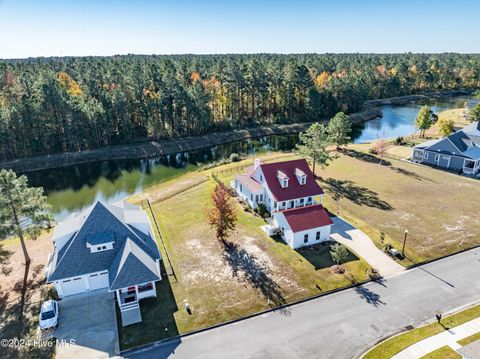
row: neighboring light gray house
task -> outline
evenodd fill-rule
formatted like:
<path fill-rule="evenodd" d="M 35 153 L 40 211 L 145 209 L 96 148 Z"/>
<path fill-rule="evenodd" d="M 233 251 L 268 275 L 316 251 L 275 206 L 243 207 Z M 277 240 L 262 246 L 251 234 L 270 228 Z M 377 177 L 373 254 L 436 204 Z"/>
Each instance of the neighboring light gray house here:
<path fill-rule="evenodd" d="M 418 145 L 413 148 L 412 159 L 415 162 L 440 167 L 470 176 L 480 176 L 480 127 L 479 122 L 475 122 L 442 139 L 428 141 Z"/>
<path fill-rule="evenodd" d="M 75 213 L 56 226 L 53 236 L 54 251 L 49 256 L 46 272 L 47 283 L 53 283 L 60 298 L 96 290 L 114 291 L 122 316 L 122 325 L 126 325 L 141 322 L 139 299 L 156 296 L 155 282 L 161 280 L 160 265 L 160 255 L 148 216 L 140 207 L 124 202 L 117 205 L 109 205 L 97 202 L 82 213 Z"/>

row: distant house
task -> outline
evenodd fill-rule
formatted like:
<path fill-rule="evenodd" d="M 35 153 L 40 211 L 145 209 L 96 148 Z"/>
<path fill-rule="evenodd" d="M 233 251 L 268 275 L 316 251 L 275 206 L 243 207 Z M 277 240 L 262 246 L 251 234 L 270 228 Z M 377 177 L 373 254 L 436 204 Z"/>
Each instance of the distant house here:
<path fill-rule="evenodd" d="M 415 162 L 443 168 L 467 175 L 472 176 L 478 175 L 480 171 L 480 127 L 479 122 L 475 122 L 442 139 L 428 141 L 418 145 L 413 148 L 412 159 Z"/>
<path fill-rule="evenodd" d="M 251 207 L 255 209 L 262 203 L 272 215 L 271 225 L 263 228 L 271 235 L 276 229 L 280 232 L 284 241 L 292 248 L 297 248 L 329 240 L 332 221 L 322 205 L 323 196 L 324 192 L 315 179 L 305 159 L 265 164 L 256 159 L 254 165 L 246 168 L 245 174 L 235 176 L 234 180 L 231 185 L 235 190 L 238 196 L 244 200 Z"/>
<path fill-rule="evenodd" d="M 141 321 L 139 299 L 156 296 L 155 282 L 161 280 L 160 265 L 159 266 L 160 255 L 147 214 L 140 207 L 124 202 L 118 205 L 109 205 L 98 202 L 79 214 L 74 214 L 56 226 L 53 236 L 54 251 L 49 255 L 46 274 L 48 283 L 53 283 L 60 298 L 96 290 L 107 290 L 114 293 L 121 312 L 123 325 L 128 325 Z"/>

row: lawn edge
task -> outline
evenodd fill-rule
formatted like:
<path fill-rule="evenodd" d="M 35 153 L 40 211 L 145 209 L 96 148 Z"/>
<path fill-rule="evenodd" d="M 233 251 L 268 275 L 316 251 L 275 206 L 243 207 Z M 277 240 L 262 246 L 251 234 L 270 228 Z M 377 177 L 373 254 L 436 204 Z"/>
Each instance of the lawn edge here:
<path fill-rule="evenodd" d="M 294 306 L 332 294 L 358 287 L 375 281 L 370 279 L 343 287 L 337 288 L 311 296 L 289 303 L 284 304 L 276 307 L 253 313 L 227 321 L 222 322 L 202 328 L 187 332 L 167 338 L 156 341 L 131 348 L 120 350 L 120 354 L 124 355 L 129 353 L 138 351 L 142 352 L 147 350 L 151 347 L 155 347 L 165 343 L 171 341 L 207 331 L 239 322 L 266 314 L 278 311 L 285 308 Z"/>
<path fill-rule="evenodd" d="M 393 338 L 400 336 L 409 332 L 415 330 L 422 328 L 436 322 L 436 317 L 432 317 L 428 319 L 419 323 L 412 329 L 403 330 L 399 332 L 395 332 L 387 335 L 376 341 L 370 348 L 359 355 L 359 359 L 363 359 L 370 352 L 380 345 Z M 480 299 L 477 300 L 458 307 L 444 313 L 443 314 L 445 319 L 453 315 L 455 315 L 474 307 L 480 304 Z M 434 334 L 421 339 L 418 341 L 437 335 Z M 418 342 L 417 340 L 414 344 Z M 407 348 L 406 346 L 403 350 Z"/>

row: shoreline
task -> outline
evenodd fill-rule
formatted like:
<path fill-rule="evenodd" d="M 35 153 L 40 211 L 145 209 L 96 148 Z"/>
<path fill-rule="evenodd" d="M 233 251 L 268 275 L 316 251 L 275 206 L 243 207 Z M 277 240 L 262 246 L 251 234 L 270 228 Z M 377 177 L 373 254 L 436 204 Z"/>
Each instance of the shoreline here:
<path fill-rule="evenodd" d="M 30 157 L 1 162 L 0 169 L 11 169 L 18 173 L 25 173 L 64 167 L 88 163 L 115 160 L 131 160 L 146 159 L 203 149 L 208 147 L 273 135 L 294 135 L 306 130 L 313 122 L 300 123 L 267 125 L 253 128 L 216 132 L 200 136 L 194 136 L 168 140 L 144 142 L 135 144 L 121 145 L 88 150 Z M 469 91 L 457 90 L 453 91 L 436 92 L 382 99 L 366 101 L 361 111 L 349 115 L 353 124 L 359 124 L 382 116 L 382 111 L 377 107 L 383 105 L 400 105 L 415 101 L 433 98 L 451 97 L 471 94 Z"/>

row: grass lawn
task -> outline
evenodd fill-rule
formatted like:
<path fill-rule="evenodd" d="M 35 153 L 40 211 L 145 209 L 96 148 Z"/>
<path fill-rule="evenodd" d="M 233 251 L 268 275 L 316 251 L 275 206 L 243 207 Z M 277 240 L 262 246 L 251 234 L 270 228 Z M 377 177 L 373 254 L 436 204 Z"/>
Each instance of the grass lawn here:
<path fill-rule="evenodd" d="M 388 359 L 390 358 L 404 349 L 426 338 L 442 332 L 447 328 L 452 328 L 474 319 L 480 316 L 480 304 L 442 319 L 440 324 L 435 322 L 425 326 L 414 329 L 393 337 L 384 341 L 375 347 L 363 356 L 363 359 Z"/>
<path fill-rule="evenodd" d="M 470 336 L 458 341 L 458 344 L 462 346 L 465 346 L 478 340 L 480 340 L 480 332 L 475 334 L 474 334 Z"/>
<path fill-rule="evenodd" d="M 420 358 L 423 359 L 461 359 L 462 357 L 461 355 L 456 352 L 448 346 L 444 346 Z"/>
<path fill-rule="evenodd" d="M 311 249 L 293 250 L 282 241 L 269 238 L 259 227 L 265 223 L 263 219 L 246 211 L 238 204 L 238 224 L 227 245 L 223 245 L 215 239 L 214 232 L 206 223 L 205 210 L 210 204 L 210 194 L 215 184 L 211 179 L 171 198 L 152 205 L 176 274 L 164 278 L 157 292 L 164 298 L 141 305 L 144 323 L 120 329 L 120 342 L 123 349 L 230 320 L 337 288 L 351 285 L 353 280 L 362 281 L 367 279 L 368 264 L 351 253 L 345 265 L 346 274 L 336 274 L 329 268 L 334 264 L 331 259 L 328 245 L 318 245 Z M 187 302 L 193 312 L 189 315 L 184 307 Z M 163 246 L 159 243 L 165 262 L 166 258 Z M 225 168 L 240 166 L 232 163 Z"/>
<path fill-rule="evenodd" d="M 363 152 L 365 145 L 351 145 L 350 150 L 342 154 L 323 170 L 318 169 L 317 174 L 323 179 L 319 182 L 326 192 L 325 205 L 332 213 L 336 213 L 338 204 L 339 214 L 368 234 L 378 247 L 384 247 L 379 238 L 382 231 L 385 235 L 385 243 L 390 243 L 398 249 L 402 247 L 405 229 L 409 231 L 407 240 L 406 255 L 415 262 L 419 262 L 436 258 L 475 246 L 480 244 L 480 218 L 474 214 L 478 212 L 478 200 L 480 193 L 480 182 L 475 180 L 427 167 L 416 165 L 406 162 L 388 159 L 384 165 L 379 165 L 376 157 Z M 407 260 L 403 264 L 408 265 L 413 263 Z"/>

